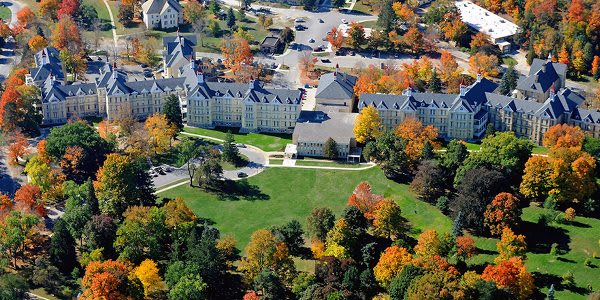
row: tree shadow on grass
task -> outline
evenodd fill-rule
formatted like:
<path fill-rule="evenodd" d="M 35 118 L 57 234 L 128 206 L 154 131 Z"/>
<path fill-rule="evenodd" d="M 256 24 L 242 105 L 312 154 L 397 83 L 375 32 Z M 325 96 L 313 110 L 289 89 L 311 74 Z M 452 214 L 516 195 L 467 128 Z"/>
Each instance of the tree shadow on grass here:
<path fill-rule="evenodd" d="M 530 252 L 537 253 L 549 253 L 551 248 L 552 244 L 556 243 L 560 251 L 566 252 L 570 251 L 569 242 L 570 242 L 570 238 L 564 229 L 558 228 L 552 226 L 544 225 L 526 221 L 522 223 L 519 234 L 525 235 L 528 249 Z"/>
<path fill-rule="evenodd" d="M 245 178 L 244 179 L 235 181 L 231 180 L 225 180 L 218 183 L 214 186 L 207 188 L 207 190 L 216 194 L 220 201 L 232 201 L 245 200 L 249 201 L 264 200 L 269 200 L 270 196 L 262 192 L 259 187 L 255 185 L 251 185 Z"/>
<path fill-rule="evenodd" d="M 587 224 L 576 221 L 571 221 L 566 224 L 569 225 L 570 225 L 581 228 L 591 228 L 591 226 Z"/>
<path fill-rule="evenodd" d="M 491 255 L 495 256 L 498 255 L 498 252 L 494 250 L 483 249 L 478 247 L 476 248 L 477 254 L 487 255 Z"/>
<path fill-rule="evenodd" d="M 557 291 L 567 290 L 580 295 L 585 295 L 590 292 L 585 288 L 574 285 L 563 285 L 562 283 L 563 279 L 559 276 L 554 274 L 549 274 L 537 272 L 531 272 L 534 278 L 535 286 L 539 288 L 543 288 L 544 287 L 549 288 L 553 284 Z"/>
<path fill-rule="evenodd" d="M 576 261 L 566 258 L 562 257 L 557 257 L 556 259 L 559 261 L 567 263 L 571 263 L 572 264 L 576 263 Z"/>

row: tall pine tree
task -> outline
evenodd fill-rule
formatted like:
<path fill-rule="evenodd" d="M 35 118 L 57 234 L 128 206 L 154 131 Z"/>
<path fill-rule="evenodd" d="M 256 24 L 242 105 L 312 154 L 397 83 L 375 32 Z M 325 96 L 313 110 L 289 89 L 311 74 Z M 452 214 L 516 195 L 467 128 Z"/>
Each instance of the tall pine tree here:
<path fill-rule="evenodd" d="M 54 225 L 54 229 L 50 244 L 49 252 L 50 260 L 55 267 L 56 265 L 63 274 L 69 274 L 75 268 L 77 263 L 76 258 L 75 241 L 71 235 L 65 223 L 62 219 L 58 219 Z"/>
<path fill-rule="evenodd" d="M 163 110 L 164 113 L 169 122 L 174 125 L 180 132 L 183 128 L 183 122 L 181 109 L 178 97 L 175 95 L 170 95 L 167 99 L 164 105 Z"/>
<path fill-rule="evenodd" d="M 500 85 L 499 84 L 498 92 L 503 95 L 507 95 L 513 91 L 516 87 L 517 83 L 517 76 L 518 76 L 512 64 L 510 64 L 508 68 L 504 74 L 503 74 Z"/>
<path fill-rule="evenodd" d="M 459 211 L 459 212 L 453 223 L 452 232 L 453 236 L 457 237 L 463 235 L 464 221 L 462 211 Z"/>
<path fill-rule="evenodd" d="M 438 93 L 440 92 L 442 88 L 442 84 L 440 79 L 437 73 L 436 69 L 434 69 L 429 83 L 428 88 L 429 91 L 434 93 Z"/>

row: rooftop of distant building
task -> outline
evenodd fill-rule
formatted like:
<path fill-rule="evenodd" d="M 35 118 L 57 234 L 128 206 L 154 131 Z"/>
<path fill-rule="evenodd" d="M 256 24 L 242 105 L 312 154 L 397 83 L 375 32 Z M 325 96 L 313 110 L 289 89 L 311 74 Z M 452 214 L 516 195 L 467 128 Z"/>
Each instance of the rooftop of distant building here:
<path fill-rule="evenodd" d="M 488 10 L 469 1 L 462 0 L 454 2 L 460 12 L 462 21 L 472 28 L 480 32 L 482 32 L 490 36 L 494 41 L 515 35 L 520 28 L 515 24 Z"/>

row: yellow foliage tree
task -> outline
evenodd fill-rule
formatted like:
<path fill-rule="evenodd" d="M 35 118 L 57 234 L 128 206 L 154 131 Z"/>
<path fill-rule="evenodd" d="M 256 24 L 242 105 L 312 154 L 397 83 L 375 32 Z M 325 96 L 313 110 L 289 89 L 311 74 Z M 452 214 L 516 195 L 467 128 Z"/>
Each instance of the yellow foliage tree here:
<path fill-rule="evenodd" d="M 177 130 L 173 124 L 170 124 L 168 120 L 164 114 L 156 113 L 149 117 L 145 122 L 145 127 L 149 134 L 150 141 L 149 141 L 153 148 L 155 153 L 158 154 L 163 153 L 170 148 L 172 138 L 176 135 Z"/>
<path fill-rule="evenodd" d="M 378 111 L 375 107 L 370 105 L 362 109 L 357 117 L 353 132 L 356 138 L 357 142 L 361 143 L 365 143 L 372 140 L 376 139 L 381 136 L 382 132 L 382 120 L 379 115 Z"/>
<path fill-rule="evenodd" d="M 406 248 L 395 246 L 391 246 L 386 249 L 382 254 L 377 264 L 373 270 L 375 278 L 379 282 L 382 287 L 386 288 L 391 283 L 392 279 L 401 273 L 404 267 L 412 262 L 412 256 Z"/>
<path fill-rule="evenodd" d="M 166 285 L 162 279 L 159 274 L 159 270 L 157 265 L 152 259 L 147 259 L 142 261 L 139 266 L 135 268 L 133 272 L 140 281 L 144 289 L 144 294 L 146 298 L 153 299 L 153 295 L 154 296 L 161 293 L 166 290 Z"/>
<path fill-rule="evenodd" d="M 497 244 L 497 249 L 499 254 L 494 260 L 495 263 L 498 264 L 511 258 L 517 256 L 515 257 L 525 258 L 527 248 L 524 235 L 516 235 L 510 228 L 506 227 L 502 230 L 502 235 L 500 240 Z"/>
<path fill-rule="evenodd" d="M 439 131 L 434 126 L 430 125 L 424 127 L 421 121 L 412 117 L 407 117 L 395 128 L 395 134 L 403 139 L 405 146 L 404 152 L 411 161 L 416 161 L 422 157 L 424 147 L 426 143 L 428 143 L 435 148 L 439 148 L 439 144 L 435 140 L 437 139 Z"/>

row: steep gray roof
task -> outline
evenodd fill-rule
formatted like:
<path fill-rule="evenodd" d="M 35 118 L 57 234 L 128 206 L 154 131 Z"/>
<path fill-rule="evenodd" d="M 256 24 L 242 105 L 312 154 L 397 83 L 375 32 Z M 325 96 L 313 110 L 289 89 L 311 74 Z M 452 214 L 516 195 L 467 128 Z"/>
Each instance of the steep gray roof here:
<path fill-rule="evenodd" d="M 316 94 L 316 98 L 333 99 L 351 99 L 354 94 L 354 86 L 356 83 L 357 77 L 345 73 L 339 72 L 334 72 L 325 74 L 320 77 L 319 83 Z"/>
<path fill-rule="evenodd" d="M 562 89 L 556 94 L 552 94 L 547 100 L 542 103 L 540 103 L 534 100 L 528 100 L 518 99 L 506 96 L 490 93 L 485 93 L 487 101 L 486 105 L 492 107 L 506 109 L 516 112 L 531 114 L 538 117 L 545 117 L 556 118 L 565 113 L 574 112 L 579 104 L 581 104 L 584 100 L 582 96 L 568 89 Z"/>
<path fill-rule="evenodd" d="M 358 114 L 354 113 L 342 113 L 314 111 L 302 111 L 296 124 L 293 135 L 297 136 L 298 142 L 319 142 L 323 143 L 331 137 L 333 139 L 338 143 L 348 143 L 354 136 L 353 130 L 355 121 Z"/>
<path fill-rule="evenodd" d="M 35 63 L 37 67 L 39 67 L 45 64 L 61 64 L 61 61 L 59 57 L 59 50 L 54 47 L 46 47 L 41 50 L 37 52 L 34 56 Z"/>
<path fill-rule="evenodd" d="M 46 47 L 34 54 L 34 59 L 36 67 L 29 69 L 29 73 L 34 83 L 39 84 L 44 81 L 50 76 L 54 76 L 58 80 L 64 80 L 64 76 L 62 68 L 62 62 L 59 57 L 59 52 L 56 48 L 52 47 Z"/>
<path fill-rule="evenodd" d="M 279 89 L 265 88 L 260 81 L 254 79 L 251 83 L 247 84 L 223 82 L 205 82 L 198 84 L 191 90 L 190 95 L 200 94 L 205 99 L 209 99 L 215 97 L 228 97 L 243 98 L 243 102 L 248 102 L 276 104 L 301 104 L 302 96 L 301 90 Z"/>
<path fill-rule="evenodd" d="M 86 83 L 67 85 L 61 85 L 60 82 L 48 78 L 44 83 L 41 89 L 42 95 L 42 102 L 44 103 L 57 102 L 64 101 L 67 97 L 89 95 L 95 95 L 97 91 L 96 83 Z"/>
<path fill-rule="evenodd" d="M 182 10 L 182 6 L 175 0 L 149 0 L 150 4 L 149 5 L 145 3 L 144 3 L 143 7 L 148 7 L 146 11 L 143 13 L 148 14 L 160 14 L 165 4 L 167 4 L 171 7 L 178 12 Z"/>
<path fill-rule="evenodd" d="M 181 90 L 185 89 L 185 78 L 163 78 L 165 79 L 147 80 L 140 81 L 126 82 L 125 84 L 131 93 L 135 93 L 144 94 L 158 92 L 169 92 L 175 90 Z"/>
<path fill-rule="evenodd" d="M 574 120 L 586 123 L 596 124 L 600 124 L 600 110 L 575 109 L 571 117 Z"/>
<path fill-rule="evenodd" d="M 534 59 L 529 72 L 529 76 L 517 82 L 517 89 L 525 91 L 528 91 L 540 93 L 544 93 L 549 90 L 554 82 L 562 76 L 564 78 L 566 75 L 566 65 L 559 63 L 548 62 L 548 60 Z"/>
<path fill-rule="evenodd" d="M 171 66 L 177 61 L 182 59 L 187 60 L 194 56 L 194 48 L 196 45 L 196 36 L 181 36 L 178 34 L 177 36 L 165 37 L 163 39 L 163 44 L 165 48 L 164 59 L 168 68 Z"/>

